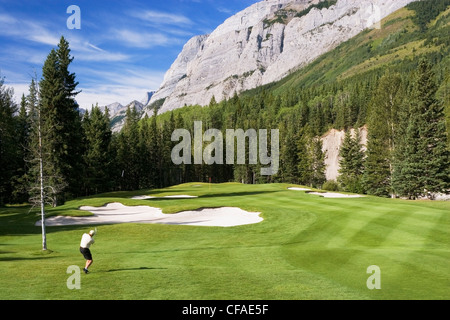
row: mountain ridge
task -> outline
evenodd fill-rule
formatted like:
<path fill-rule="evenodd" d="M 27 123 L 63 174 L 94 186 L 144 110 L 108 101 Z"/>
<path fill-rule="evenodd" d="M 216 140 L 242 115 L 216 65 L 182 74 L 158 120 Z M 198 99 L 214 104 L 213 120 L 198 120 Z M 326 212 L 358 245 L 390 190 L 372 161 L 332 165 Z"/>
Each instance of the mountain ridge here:
<path fill-rule="evenodd" d="M 148 91 L 145 95 L 140 101 L 134 100 L 124 106 L 118 102 L 113 103 L 108 105 L 99 107 L 103 113 L 107 108 L 108 110 L 111 121 L 111 128 L 113 132 L 119 132 L 122 128 L 125 122 L 126 118 L 126 113 L 127 109 L 135 107 L 137 112 L 143 115 L 145 107 L 149 102 L 155 91 Z"/>
<path fill-rule="evenodd" d="M 235 94 L 283 79 L 294 71 L 307 65 L 323 54 L 330 51 L 364 30 L 375 25 L 383 18 L 415 0 L 386 1 L 382 0 L 363 1 L 349 0 L 325 1 L 287 0 L 265 0 L 257 3 L 229 18 L 209 35 L 197 36 L 188 41 L 180 54 L 168 71 L 160 88 L 156 92 L 147 106 L 146 112 L 150 113 L 155 104 L 159 107 L 160 114 L 187 105 L 207 105 L 213 96 L 218 101 L 229 98 Z"/>

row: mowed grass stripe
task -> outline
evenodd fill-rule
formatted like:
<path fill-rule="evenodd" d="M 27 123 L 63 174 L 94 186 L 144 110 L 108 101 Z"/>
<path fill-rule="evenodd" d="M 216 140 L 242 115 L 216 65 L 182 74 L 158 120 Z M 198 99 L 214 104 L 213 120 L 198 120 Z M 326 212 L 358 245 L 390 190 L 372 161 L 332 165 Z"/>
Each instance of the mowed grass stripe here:
<path fill-rule="evenodd" d="M 417 202 L 369 197 L 353 199 L 329 199 L 287 189 L 290 185 L 281 184 L 263 185 L 244 185 L 232 183 L 219 185 L 187 184 L 165 189 L 114 193 L 71 201 L 62 207 L 50 210 L 54 214 L 76 214 L 80 205 L 103 205 L 109 202 L 120 202 L 126 205 L 146 205 L 160 207 L 166 214 L 205 207 L 235 206 L 250 211 L 262 212 L 264 221 L 257 224 L 230 228 L 134 224 L 108 225 L 100 226 L 96 243 L 93 248 L 94 262 L 91 275 L 82 275 L 82 290 L 70 290 L 66 288 L 67 267 L 74 264 L 81 266 L 84 262 L 78 250 L 81 235 L 88 226 L 51 227 L 47 228 L 49 248 L 54 252 L 44 255 L 40 251 L 40 228 L 33 226 L 38 217 L 27 214 L 28 208 L 0 208 L 0 261 L 2 265 L 0 276 L 0 298 L 5 299 L 262 299 L 448 299 L 449 229 L 449 203 L 424 201 Z M 382 290 L 369 290 L 365 284 L 369 275 L 366 271 L 369 265 L 378 265 L 381 269 Z M 199 196 L 192 199 L 131 200 L 132 195 L 150 195 L 171 194 L 186 194 Z"/>
<path fill-rule="evenodd" d="M 420 249 L 429 243 L 429 236 L 436 228 L 440 229 L 441 222 L 435 217 L 440 217 L 446 221 L 448 227 L 448 214 L 444 219 L 442 210 L 435 210 L 428 214 L 428 220 L 431 216 L 434 223 L 426 221 L 426 227 L 416 222 L 424 214 L 417 215 L 415 211 L 405 210 L 403 203 L 384 207 L 379 205 L 369 210 L 366 208 L 362 211 L 340 216 L 338 223 L 332 224 L 325 219 L 324 224 L 315 226 L 315 230 L 307 232 L 307 241 L 302 242 L 309 247 L 312 243 L 319 247 L 322 237 L 326 238 L 326 234 L 334 234 L 326 245 L 335 249 L 329 250 L 321 248 L 311 249 L 311 253 L 306 251 L 301 255 L 290 254 L 290 257 L 295 257 L 296 265 L 329 274 L 333 274 L 323 269 L 333 270 L 338 274 L 342 274 L 352 266 L 361 265 L 360 274 L 364 265 L 368 266 L 369 260 L 381 264 L 394 275 L 393 280 L 401 274 L 410 274 L 415 272 L 416 276 L 429 278 L 434 276 L 438 279 L 448 271 L 444 264 L 438 263 L 444 261 L 448 262 L 448 254 L 444 259 L 441 255 L 449 252 L 445 250 L 436 257 L 432 256 L 430 260 L 440 264 L 436 272 L 426 274 L 432 267 L 424 269 L 418 256 L 424 253 Z M 387 248 L 388 255 L 384 249 L 377 252 L 369 248 Z M 405 279 L 401 277 L 402 281 L 392 281 L 398 285 Z M 415 250 L 403 250 L 411 246 Z M 299 234 L 296 238 L 302 238 L 303 234 Z M 348 249 L 338 249 L 339 245 Z M 395 250 L 388 250 L 394 245 Z M 431 266 L 425 262 L 424 266 Z M 405 269 L 414 271 L 405 272 Z M 444 235 L 448 237 L 448 232 Z"/>

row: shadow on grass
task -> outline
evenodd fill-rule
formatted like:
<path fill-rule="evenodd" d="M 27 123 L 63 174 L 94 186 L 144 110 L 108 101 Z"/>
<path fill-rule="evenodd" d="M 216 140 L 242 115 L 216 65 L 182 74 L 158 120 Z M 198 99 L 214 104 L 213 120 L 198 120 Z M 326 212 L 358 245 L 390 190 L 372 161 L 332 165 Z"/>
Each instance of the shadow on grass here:
<path fill-rule="evenodd" d="M 191 200 L 193 201 L 197 199 L 215 198 L 234 197 L 239 197 L 256 195 L 267 194 L 275 193 L 280 191 L 276 190 L 274 191 L 252 191 L 244 192 L 246 191 L 240 192 L 218 193 L 212 193 L 200 195 L 196 196 L 196 198 L 168 198 L 160 197 L 148 199 L 141 199 L 143 200 L 151 202 L 162 201 L 168 201 L 187 200 Z"/>
<path fill-rule="evenodd" d="M 127 271 L 134 271 L 151 270 L 159 270 L 166 269 L 168 268 L 152 267 L 138 267 L 134 268 L 127 268 L 111 269 L 104 272 L 110 272 Z"/>
<path fill-rule="evenodd" d="M 6 262 L 9 261 L 25 261 L 34 260 L 49 259 L 56 258 L 53 256 L 38 256 L 34 257 L 0 257 L 0 261 Z"/>
<path fill-rule="evenodd" d="M 146 195 L 156 195 L 170 193 L 179 193 L 188 192 L 187 190 L 183 189 L 149 189 L 147 190 L 142 190 L 136 191 L 138 190 L 122 191 L 118 191 L 110 192 L 99 194 L 83 197 L 78 198 L 77 200 L 80 200 L 96 198 L 123 198 L 128 199 L 133 196 Z"/>

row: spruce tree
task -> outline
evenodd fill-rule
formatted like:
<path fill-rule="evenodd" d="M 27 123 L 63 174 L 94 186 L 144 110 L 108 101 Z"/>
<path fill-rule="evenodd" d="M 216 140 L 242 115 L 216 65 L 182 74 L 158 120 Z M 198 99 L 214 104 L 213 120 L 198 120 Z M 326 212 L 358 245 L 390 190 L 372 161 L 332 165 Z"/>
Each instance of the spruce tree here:
<path fill-rule="evenodd" d="M 63 100 L 57 105 L 58 109 L 59 121 L 63 128 L 58 132 L 64 136 L 62 150 L 60 150 L 62 163 L 65 163 L 62 167 L 62 173 L 68 184 L 68 188 L 69 196 L 78 196 L 81 190 L 82 170 L 82 163 L 81 158 L 84 152 L 84 146 L 82 142 L 83 134 L 81 122 L 81 118 L 78 105 L 74 98 L 81 92 L 75 90 L 79 83 L 75 81 L 76 75 L 68 70 L 74 59 L 70 53 L 69 44 L 65 38 L 61 37 L 56 53 L 58 60 L 58 68 L 61 84 L 63 91 Z"/>
<path fill-rule="evenodd" d="M 171 141 L 172 134 L 175 129 L 175 120 L 173 111 L 170 112 L 170 116 L 169 120 L 164 121 L 162 126 L 161 139 L 161 149 L 162 171 L 162 178 L 163 186 L 168 186 L 176 184 L 177 178 L 174 172 L 175 167 L 172 161 L 171 157 L 171 153 L 172 149 L 175 145 L 175 143 Z"/>
<path fill-rule="evenodd" d="M 88 110 L 83 117 L 83 125 L 85 140 L 86 150 L 83 157 L 85 170 L 84 171 L 85 175 L 83 181 L 85 185 L 85 191 L 87 195 L 109 191 L 112 187 L 110 182 L 111 164 L 112 160 L 109 155 L 112 136 L 108 115 L 107 113 L 103 114 L 98 106 L 94 106 L 89 114 Z"/>
<path fill-rule="evenodd" d="M 151 173 L 152 171 L 149 163 L 148 162 L 151 156 L 150 141 L 151 141 L 150 120 L 147 114 L 143 118 L 139 127 L 139 147 L 138 145 L 140 158 L 139 160 L 140 164 L 139 163 L 141 174 L 141 188 L 152 188 Z"/>
<path fill-rule="evenodd" d="M 17 110 L 17 106 L 13 99 L 13 90 L 4 86 L 4 80 L 0 78 L 0 205 L 10 202 L 12 195 L 12 187 L 11 180 L 16 173 L 17 167 L 17 147 L 15 121 L 14 115 Z"/>
<path fill-rule="evenodd" d="M 21 100 L 19 112 L 16 118 L 16 126 L 17 156 L 17 170 L 15 175 L 12 179 L 13 189 L 13 195 L 12 193 L 14 203 L 23 203 L 28 200 L 28 196 L 26 179 L 27 167 L 26 160 L 28 152 L 29 128 L 29 118 L 27 110 L 27 103 L 25 95 L 23 93 Z"/>
<path fill-rule="evenodd" d="M 397 154 L 394 187 L 398 194 L 412 199 L 426 195 L 432 198 L 435 193 L 448 192 L 450 185 L 450 165 L 449 152 L 447 144 L 447 136 L 443 104 L 436 99 L 437 86 L 435 82 L 435 76 L 429 63 L 422 59 L 418 67 L 409 100 L 409 118 L 405 132 L 405 136 L 402 140 L 403 145 Z"/>
<path fill-rule="evenodd" d="M 67 180 L 64 175 L 67 164 L 64 160 L 64 153 L 67 153 L 67 146 L 65 142 L 64 126 L 60 118 L 59 110 L 64 98 L 64 92 L 62 89 L 62 82 L 59 73 L 58 60 L 56 51 L 52 49 L 45 62 L 43 68 L 43 77 L 39 84 L 39 102 L 37 116 L 34 120 L 33 129 L 33 157 L 32 161 L 39 166 L 38 158 L 43 158 L 43 168 L 45 181 L 48 191 L 48 198 L 50 198 L 52 206 L 56 206 L 64 201 L 63 191 L 67 188 Z M 33 173 L 38 174 L 39 169 L 35 169 Z"/>
<path fill-rule="evenodd" d="M 282 131 L 280 131 L 280 135 L 284 141 L 281 143 L 280 158 L 280 173 L 283 181 L 287 183 L 298 183 L 298 178 L 299 154 L 297 148 L 297 144 L 292 142 L 297 140 L 297 138 L 292 127 L 284 128 L 284 126 Z"/>
<path fill-rule="evenodd" d="M 392 156 L 395 146 L 395 137 L 398 120 L 398 111 L 400 103 L 400 96 L 401 80 L 400 75 L 387 73 L 381 78 L 377 89 L 370 104 L 368 122 L 368 141 L 363 182 L 367 193 L 372 195 L 381 196 L 387 196 L 393 193 L 391 183 L 393 166 L 392 161 Z"/>
<path fill-rule="evenodd" d="M 81 160 L 83 151 L 82 146 L 82 136 L 81 119 L 78 110 L 78 105 L 73 98 L 79 93 L 74 90 L 78 84 L 75 81 L 75 75 L 69 72 L 68 68 L 73 59 L 70 55 L 69 43 L 62 36 L 57 50 L 52 49 L 44 64 L 42 74 L 42 78 L 39 84 L 40 90 L 40 111 L 42 119 L 42 129 L 43 139 L 46 145 L 46 151 L 49 155 L 47 163 L 51 168 L 52 174 L 49 176 L 53 176 L 57 185 L 65 184 L 67 195 L 63 194 L 62 190 L 58 191 L 57 197 L 59 202 L 63 202 L 67 196 L 75 196 L 80 192 L 82 179 Z"/>
<path fill-rule="evenodd" d="M 161 186 L 161 172 L 160 167 L 161 153 L 160 130 L 157 124 L 157 111 L 155 108 L 150 124 L 150 143 L 149 147 L 151 152 L 149 162 L 151 168 L 153 168 L 151 177 L 151 181 L 153 186 Z"/>
<path fill-rule="evenodd" d="M 362 185 L 362 176 L 364 169 L 364 154 L 360 142 L 360 134 L 358 130 L 356 130 L 355 138 L 351 136 L 351 130 L 346 130 L 345 137 L 339 153 L 340 159 L 339 163 L 340 165 L 338 181 L 344 190 L 349 192 L 360 193 L 364 192 Z"/>
<path fill-rule="evenodd" d="M 325 169 L 326 168 L 325 163 L 326 154 L 322 150 L 323 145 L 320 137 L 316 136 L 310 142 L 309 146 L 309 150 L 310 158 L 312 159 L 311 164 L 311 180 L 310 185 L 316 188 L 322 188 L 322 185 L 326 182 Z"/>
<path fill-rule="evenodd" d="M 297 166 L 299 183 L 301 184 L 308 185 L 312 187 L 321 188 L 322 184 L 326 181 L 325 172 L 325 166 L 324 161 L 326 156 L 322 150 L 322 143 L 319 137 L 313 135 L 309 126 L 306 126 L 300 130 L 297 142 L 298 162 Z"/>
<path fill-rule="evenodd" d="M 430 64 L 423 59 L 419 65 L 417 78 L 413 97 L 412 113 L 419 115 L 419 135 L 420 133 L 419 147 L 423 156 L 423 175 L 421 175 L 419 180 L 428 194 L 447 192 L 450 188 L 450 155 L 447 146 L 447 135 L 444 110 L 444 106 L 436 97 L 437 87 L 435 79 L 435 75 Z"/>
<path fill-rule="evenodd" d="M 121 188 L 127 190 L 137 190 L 140 186 L 140 170 L 139 139 L 139 128 L 138 126 L 139 116 L 135 107 L 128 106 L 126 113 L 126 121 L 124 126 L 118 137 L 118 148 L 117 152 L 118 162 L 121 173 Z"/>

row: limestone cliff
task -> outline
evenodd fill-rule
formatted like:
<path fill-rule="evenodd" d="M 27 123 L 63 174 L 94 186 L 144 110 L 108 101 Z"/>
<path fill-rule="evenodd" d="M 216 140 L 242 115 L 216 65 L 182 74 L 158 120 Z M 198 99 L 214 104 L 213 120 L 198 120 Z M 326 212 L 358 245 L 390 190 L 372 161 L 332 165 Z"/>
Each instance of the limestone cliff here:
<path fill-rule="evenodd" d="M 310 63 L 323 54 L 333 49 L 343 42 L 348 40 L 367 28 L 377 27 L 377 23 L 386 16 L 414 0 L 339 0 L 335 1 L 303 0 L 266 0 L 257 3 L 229 18 L 209 35 L 194 37 L 186 44 L 178 57 L 166 74 L 163 82 L 148 104 L 160 101 L 160 113 L 189 105 L 207 105 L 213 96 L 218 102 L 237 93 L 279 80 L 296 70 Z"/>

